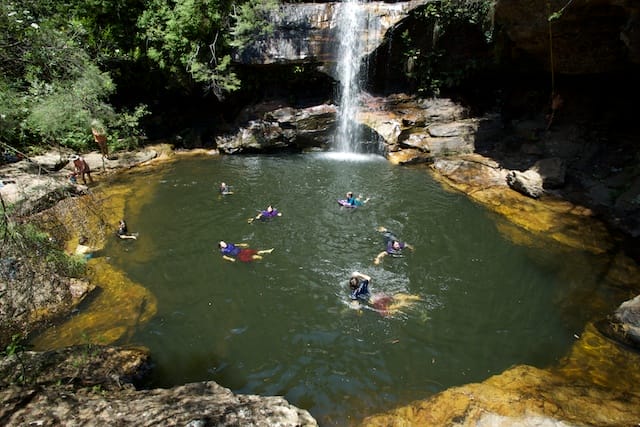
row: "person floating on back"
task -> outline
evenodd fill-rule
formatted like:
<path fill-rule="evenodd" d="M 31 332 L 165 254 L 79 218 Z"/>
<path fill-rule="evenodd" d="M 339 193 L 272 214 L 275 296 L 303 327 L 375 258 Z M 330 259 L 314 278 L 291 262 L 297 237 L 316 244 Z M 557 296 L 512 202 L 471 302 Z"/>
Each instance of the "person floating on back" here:
<path fill-rule="evenodd" d="M 118 226 L 117 234 L 120 239 L 133 239 L 133 240 L 137 239 L 137 236 L 129 233 L 127 225 L 124 219 L 121 219 L 119 223 L 119 228 Z"/>
<path fill-rule="evenodd" d="M 229 187 L 225 182 L 223 182 L 220 184 L 219 191 L 221 195 L 228 195 L 233 194 L 233 190 L 232 192 L 230 185 Z"/>
<path fill-rule="evenodd" d="M 218 246 L 224 260 L 235 262 L 236 259 L 242 262 L 249 262 L 262 259 L 262 255 L 270 253 L 274 250 L 273 248 L 265 250 L 257 250 L 249 248 L 247 243 L 238 243 L 236 244 L 219 241 Z"/>
<path fill-rule="evenodd" d="M 379 227 L 378 231 L 382 233 L 385 239 L 385 250 L 379 253 L 374 260 L 374 264 L 378 265 L 382 260 L 385 256 L 390 255 L 396 257 L 402 256 L 404 248 L 407 248 L 411 250 L 414 250 L 413 246 L 405 242 L 400 241 L 395 235 L 384 227 Z"/>
<path fill-rule="evenodd" d="M 256 220 L 264 220 L 272 218 L 279 216 L 282 216 L 282 213 L 280 212 L 271 205 L 269 205 L 266 209 L 262 210 L 254 217 L 248 219 L 248 222 L 251 223 Z"/>

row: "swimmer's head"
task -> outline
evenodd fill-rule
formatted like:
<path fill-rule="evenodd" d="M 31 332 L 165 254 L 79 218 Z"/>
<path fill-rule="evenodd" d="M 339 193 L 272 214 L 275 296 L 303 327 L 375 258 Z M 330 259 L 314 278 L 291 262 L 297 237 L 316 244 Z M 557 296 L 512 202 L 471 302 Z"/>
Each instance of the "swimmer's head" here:
<path fill-rule="evenodd" d="M 349 287 L 353 290 L 358 288 L 358 278 L 354 276 L 352 276 L 349 280 Z"/>
<path fill-rule="evenodd" d="M 347 195 L 348 199 L 349 198 L 353 197 L 353 193 L 352 192 L 348 192 Z"/>
<path fill-rule="evenodd" d="M 400 249 L 400 242 L 395 240 L 394 240 L 392 244 L 393 249 L 397 249 L 396 250 Z"/>
<path fill-rule="evenodd" d="M 222 249 L 227 247 L 227 245 L 224 241 L 220 241 L 218 244 L 218 246 L 221 250 Z"/>

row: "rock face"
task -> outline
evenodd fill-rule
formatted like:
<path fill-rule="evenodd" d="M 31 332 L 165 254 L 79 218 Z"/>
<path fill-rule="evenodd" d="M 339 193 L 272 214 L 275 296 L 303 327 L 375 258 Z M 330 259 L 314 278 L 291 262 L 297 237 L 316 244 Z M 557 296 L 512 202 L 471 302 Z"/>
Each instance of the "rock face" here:
<path fill-rule="evenodd" d="M 640 295 L 621 304 L 612 316 L 607 321 L 603 321 L 598 325 L 601 331 L 610 337 L 637 349 L 640 349 Z"/>
<path fill-rule="evenodd" d="M 311 147 L 327 147 L 332 140 L 335 128 L 336 114 L 336 108 L 332 105 L 320 105 L 302 109 L 294 109 L 290 107 L 284 107 L 265 113 L 262 119 L 251 120 L 234 134 L 219 137 L 215 140 L 218 150 L 228 154 L 244 152 L 260 152 L 290 149 L 303 149 Z"/>
<path fill-rule="evenodd" d="M 212 382 L 194 383 L 170 389 L 136 390 L 132 382 L 144 375 L 149 365 L 149 354 L 143 350 L 109 348 L 94 346 L 84 346 L 43 353 L 24 352 L 0 361 L 0 372 L 2 384 L 0 418 L 5 426 L 42 425 L 159 425 L 222 426 L 254 425 L 259 426 L 317 426 L 316 422 L 307 411 L 296 408 L 281 397 L 262 397 L 250 395 L 234 395 L 231 391 Z"/>
<path fill-rule="evenodd" d="M 336 46 L 340 45 L 337 29 L 339 18 L 346 6 L 344 2 L 325 2 L 321 3 L 285 3 L 272 13 L 268 21 L 275 26 L 273 34 L 252 43 L 235 55 L 236 62 L 246 65 L 317 63 L 322 70 L 333 76 L 336 59 Z M 380 45 L 388 29 L 406 17 L 411 10 L 428 3 L 428 0 L 412 0 L 412 1 L 388 3 L 382 2 L 370 2 L 361 4 L 368 16 L 365 28 L 353 29 L 360 33 L 365 48 L 362 56 L 367 56 Z"/>
<path fill-rule="evenodd" d="M 66 277 L 59 275 L 60 267 L 42 255 L 42 251 L 48 251 L 59 246 L 68 236 L 64 226 L 59 226 L 47 242 L 34 247 L 5 245 L 0 263 L 0 292 L 3 296 L 0 300 L 0 343 L 5 345 L 10 342 L 13 334 L 26 335 L 51 321 L 68 313 L 96 287 L 85 280 Z M 82 224 L 65 217 L 64 203 L 89 192 L 85 185 L 74 185 L 69 182 L 67 175 L 71 171 L 68 160 L 71 153 L 51 153 L 22 160 L 3 167 L 2 174 L 12 183 L 0 186 L 0 195 L 4 203 L 13 207 L 13 218 L 21 219 L 29 216 L 29 222 L 38 224 L 43 230 L 51 231 L 43 225 L 42 216 L 34 213 L 43 211 L 53 206 L 61 208 L 54 216 L 68 220 L 67 226 L 77 232 L 83 230 Z M 159 152 L 149 148 L 137 153 L 122 153 L 114 158 L 103 161 L 100 153 L 89 153 L 84 157 L 94 172 L 94 179 L 98 182 L 101 174 L 129 168 L 155 158 Z M 66 210 L 80 212 L 75 205 Z M 87 215 L 77 215 L 86 221 Z M 23 245 L 33 243 L 27 239 Z M 67 252 L 74 253 L 75 248 Z"/>
<path fill-rule="evenodd" d="M 552 35 L 553 67 L 558 73 L 569 74 L 588 74 L 618 71 L 630 64 L 640 64 L 640 4 L 627 0 L 600 0 L 583 2 L 536 0 L 517 1 L 499 0 L 495 6 L 495 21 L 502 27 L 517 50 L 529 55 L 548 70 L 551 69 L 550 39 L 549 31 Z M 549 22 L 548 17 L 557 12 L 560 17 Z"/>

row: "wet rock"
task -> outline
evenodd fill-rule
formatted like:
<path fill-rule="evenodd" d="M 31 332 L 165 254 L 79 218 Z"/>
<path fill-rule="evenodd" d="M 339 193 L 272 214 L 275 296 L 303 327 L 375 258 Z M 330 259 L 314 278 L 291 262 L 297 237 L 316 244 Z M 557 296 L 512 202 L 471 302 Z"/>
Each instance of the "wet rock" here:
<path fill-rule="evenodd" d="M 640 349 L 640 295 L 632 299 L 622 303 L 608 321 L 600 323 L 599 326 L 604 333 L 614 339 L 620 342 L 631 346 Z"/>
<path fill-rule="evenodd" d="M 281 108 L 265 113 L 262 119 L 251 120 L 234 134 L 221 136 L 216 139 L 217 148 L 221 151 L 228 154 L 246 152 L 267 152 L 294 148 L 301 149 L 312 147 L 325 146 L 331 141 L 335 127 L 336 108 L 332 105 L 325 104 L 301 109 L 295 109 L 288 107 Z"/>
<path fill-rule="evenodd" d="M 0 380 L 3 386 L 0 392 L 1 409 L 0 416 L 5 426 L 42 425 L 209 425 L 224 426 L 250 425 L 263 426 L 317 426 L 316 422 L 307 411 L 296 408 L 281 397 L 262 397 L 250 395 L 237 395 L 213 382 L 194 383 L 168 389 L 136 390 L 133 384 L 149 371 L 149 353 L 142 349 L 129 349 L 94 346 L 79 346 L 41 353 L 33 352 L 22 352 L 0 360 Z"/>
<path fill-rule="evenodd" d="M 138 391 L 126 389 L 116 392 L 87 389 L 82 389 L 72 392 L 56 387 L 40 390 L 11 388 L 0 392 L 3 402 L 17 402 L 11 407 L 5 406 L 2 411 L 4 426 L 19 426 L 49 423 L 56 425 L 174 425 L 232 426 L 246 425 L 259 426 L 318 426 L 316 422 L 307 411 L 296 408 L 281 397 L 263 397 L 252 395 L 237 395 L 213 382 L 189 384 L 169 389 L 159 389 Z"/>
<path fill-rule="evenodd" d="M 537 199 L 544 194 L 542 178 L 539 173 L 533 170 L 528 170 L 524 172 L 516 171 L 510 171 L 506 176 L 507 183 L 511 188 L 527 196 Z"/>
<path fill-rule="evenodd" d="M 104 390 L 120 390 L 124 384 L 129 384 L 140 379 L 149 371 L 149 352 L 139 348 L 113 348 L 94 345 L 84 345 L 43 352 L 19 351 L 10 356 L 0 359 L 0 382 L 4 388 L 10 385 L 30 387 L 64 384 L 65 386 L 84 387 L 100 386 Z"/>

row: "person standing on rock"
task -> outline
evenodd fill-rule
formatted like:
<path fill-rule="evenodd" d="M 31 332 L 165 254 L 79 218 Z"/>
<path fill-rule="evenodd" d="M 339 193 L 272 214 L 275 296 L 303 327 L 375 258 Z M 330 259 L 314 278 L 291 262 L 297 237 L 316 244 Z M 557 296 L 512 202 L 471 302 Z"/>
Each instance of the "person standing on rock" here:
<path fill-rule="evenodd" d="M 91 176 L 91 172 L 90 168 L 88 164 L 84 158 L 76 154 L 73 154 L 70 159 L 73 163 L 76 176 L 81 176 L 82 180 L 85 185 L 87 184 L 86 179 L 88 177 L 90 183 L 93 183 L 93 180 Z"/>
<path fill-rule="evenodd" d="M 98 145 L 102 155 L 103 159 L 108 158 L 108 153 L 107 138 L 106 133 L 102 125 L 96 119 L 92 123 L 92 134 L 97 145 Z"/>

